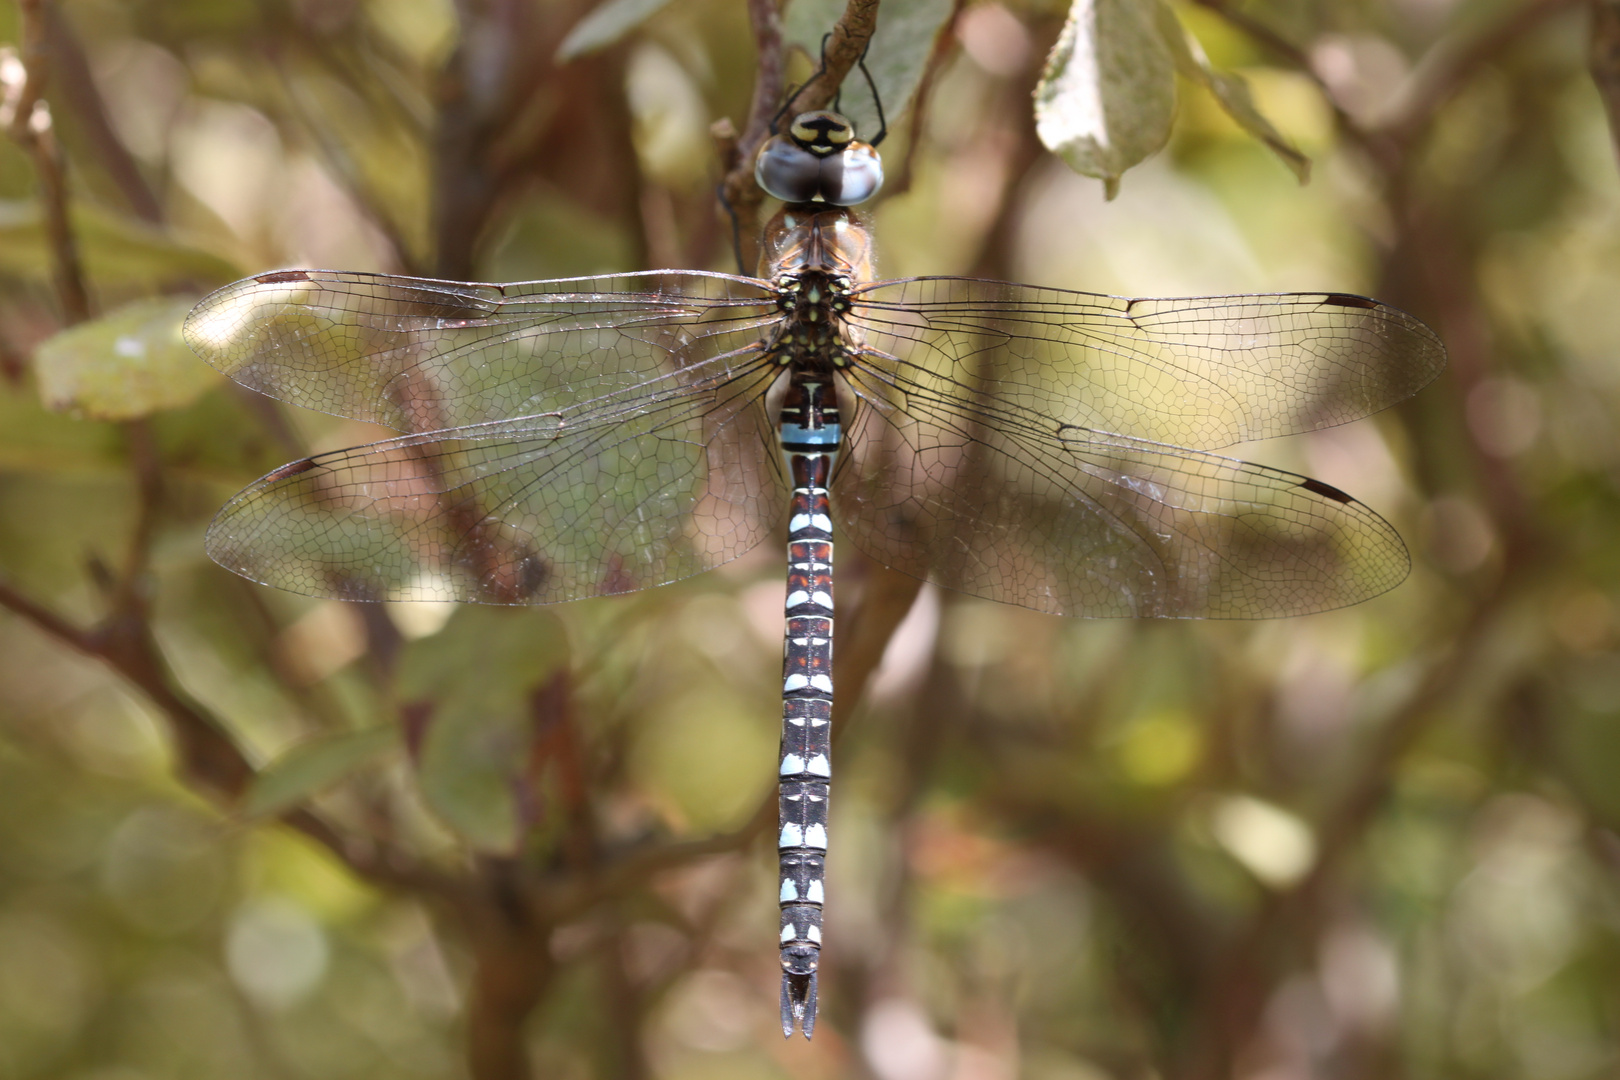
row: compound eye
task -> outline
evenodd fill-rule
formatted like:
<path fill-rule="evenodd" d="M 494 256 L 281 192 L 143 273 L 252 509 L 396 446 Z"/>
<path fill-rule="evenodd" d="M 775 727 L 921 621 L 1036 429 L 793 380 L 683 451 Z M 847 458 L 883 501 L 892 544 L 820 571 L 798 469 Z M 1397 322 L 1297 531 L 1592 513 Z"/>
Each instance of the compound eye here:
<path fill-rule="evenodd" d="M 771 196 L 789 203 L 803 203 L 817 200 L 820 194 L 823 160 L 800 146 L 791 137 L 776 135 L 767 140 L 762 146 L 756 159 L 755 175 L 757 183 Z"/>
<path fill-rule="evenodd" d="M 823 196 L 827 202 L 841 206 L 854 206 L 868 200 L 880 190 L 883 182 L 883 174 L 881 160 L 876 150 L 868 144 L 855 142 L 835 157 L 824 160 L 822 175 Z M 830 168 L 836 161 L 838 168 Z"/>

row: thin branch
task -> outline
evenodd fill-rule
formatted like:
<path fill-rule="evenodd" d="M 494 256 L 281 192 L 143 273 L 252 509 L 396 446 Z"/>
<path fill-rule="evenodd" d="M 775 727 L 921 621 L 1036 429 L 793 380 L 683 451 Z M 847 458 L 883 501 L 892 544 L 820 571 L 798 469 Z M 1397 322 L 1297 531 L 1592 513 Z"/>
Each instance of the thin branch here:
<path fill-rule="evenodd" d="M 135 215 L 152 224 L 161 224 L 164 217 L 163 207 L 142 172 L 139 164 L 112 124 L 103 97 L 94 80 L 85 52 L 68 20 L 56 5 L 45 7 L 45 31 L 59 98 L 76 119 L 79 132 L 104 173 L 123 196 L 125 202 Z"/>
<path fill-rule="evenodd" d="M 84 630 L 16 590 L 10 583 L 0 578 L 0 609 L 8 610 L 74 651 L 104 663 L 146 695 L 166 719 L 180 760 L 179 771 L 190 786 L 211 796 L 224 809 L 233 806 L 251 783 L 255 770 L 216 717 L 181 688 L 155 642 L 143 605 L 139 601 L 92 630 Z M 404 857 L 400 852 L 370 842 L 363 844 L 348 841 L 312 812 L 298 808 L 282 816 L 283 821 L 329 850 L 364 881 L 448 898 L 457 892 L 451 881 Z"/>
<path fill-rule="evenodd" d="M 90 305 L 76 243 L 69 219 L 64 160 L 54 134 L 50 110 L 43 94 L 48 71 L 45 0 L 20 0 L 22 54 L 0 55 L 0 125 L 32 157 L 38 179 L 53 263 L 53 275 L 64 324 L 73 325 L 89 319 Z"/>
<path fill-rule="evenodd" d="M 535 910 L 549 922 L 560 924 L 581 916 L 604 899 L 623 895 L 641 887 L 653 876 L 706 857 L 741 850 L 769 832 L 776 820 L 778 805 L 777 793 L 773 790 L 761 803 L 747 823 L 731 832 L 689 841 L 650 844 L 635 850 L 600 873 L 586 879 L 560 878 L 556 884 L 536 891 L 534 900 Z"/>
<path fill-rule="evenodd" d="M 744 267 L 751 261 L 747 253 L 753 248 L 763 194 L 753 179 L 754 159 L 769 133 L 770 122 L 782 106 L 784 61 L 779 14 L 774 0 L 749 0 L 749 9 L 759 56 L 758 71 L 747 127 L 737 142 L 735 156 L 721 185 L 722 198 L 736 216 L 744 232 Z M 878 0 L 850 0 L 825 44 L 823 71 L 793 95 L 792 108 L 800 112 L 822 108 L 832 100 L 846 75 L 864 52 L 876 27 Z"/>
<path fill-rule="evenodd" d="M 877 0 L 849 0 L 844 12 L 833 28 L 824 48 L 820 73 L 793 95 L 793 109 L 800 112 L 824 108 L 834 98 L 849 72 L 863 55 L 875 31 L 879 4 Z"/>
<path fill-rule="evenodd" d="M 753 179 L 754 159 L 765 140 L 783 94 L 785 61 L 777 0 L 749 0 L 748 9 L 756 43 L 757 57 L 756 78 L 748 120 L 744 132 L 739 136 L 727 125 L 717 133 L 726 174 L 720 186 L 720 196 L 733 225 L 743 233 L 738 239 L 742 272 L 750 272 L 757 257 L 758 211 L 764 195 Z"/>
<path fill-rule="evenodd" d="M 138 601 L 136 593 L 145 574 L 162 498 L 162 463 L 150 424 L 145 418 L 136 418 L 122 425 L 136 478 L 137 494 L 137 515 L 113 605 L 115 611 L 133 610 Z"/>
<path fill-rule="evenodd" d="M 1542 21 L 1582 6 L 1587 0 L 1531 0 L 1488 29 L 1460 43 L 1456 37 L 1445 39 L 1426 54 L 1413 77 L 1400 117 L 1387 127 L 1401 149 L 1403 158 L 1409 157 L 1411 150 L 1425 135 L 1440 110 L 1478 71 L 1520 41 Z"/>
<path fill-rule="evenodd" d="M 1620 150 L 1620 0 L 1591 0 L 1591 20 L 1588 58 L 1589 70 L 1605 108 L 1612 140 Z"/>
<path fill-rule="evenodd" d="M 922 147 L 935 87 L 947 63 L 959 49 L 957 29 L 967 0 L 953 0 L 952 10 L 935 35 L 929 57 L 912 99 L 910 126 L 913 136 L 906 141 L 904 155 L 897 168 L 885 178 L 884 193 L 889 198 L 909 191 L 913 180 L 916 159 Z"/>
<path fill-rule="evenodd" d="M 748 10 L 757 48 L 757 70 L 749 116 L 739 145 L 740 159 L 752 168 L 752 158 L 767 136 L 772 119 L 779 107 L 784 90 L 785 65 L 780 16 L 776 0 L 748 0 Z"/>
<path fill-rule="evenodd" d="M 286 99 L 299 126 L 297 130 L 308 138 L 326 167 L 328 174 L 348 196 L 362 217 L 377 229 L 392 250 L 393 264 L 409 274 L 421 273 L 414 250 L 402 227 L 385 208 L 385 201 L 366 177 L 341 139 L 333 137 L 322 120 L 320 110 L 310 106 L 299 85 L 281 65 L 274 65 Z"/>

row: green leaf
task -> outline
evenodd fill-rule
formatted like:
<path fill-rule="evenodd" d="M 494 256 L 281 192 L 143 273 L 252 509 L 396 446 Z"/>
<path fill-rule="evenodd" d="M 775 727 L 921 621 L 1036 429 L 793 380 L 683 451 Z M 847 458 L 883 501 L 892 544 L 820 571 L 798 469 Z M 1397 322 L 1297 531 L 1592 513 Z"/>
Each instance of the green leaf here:
<path fill-rule="evenodd" d="M 154 226 L 81 202 L 73 206 L 70 216 L 89 280 L 97 289 L 139 289 L 149 292 L 167 285 L 210 286 L 227 283 L 242 276 L 238 268 L 225 259 L 179 243 Z M 35 200 L 0 200 L 0 275 L 48 281 L 55 263 L 40 208 Z"/>
<path fill-rule="evenodd" d="M 88 424 L 43 408 L 36 393 L 24 383 L 14 385 L 0 379 L 0 470 L 103 473 L 121 472 L 126 468 L 125 441 L 114 426 Z"/>
<path fill-rule="evenodd" d="M 887 122 L 892 126 L 912 106 L 940 34 L 949 24 L 954 5 L 951 0 L 885 0 L 878 8 L 877 24 L 865 61 L 878 93 Z M 822 41 L 847 6 L 844 0 L 793 0 L 784 16 L 783 33 L 785 44 L 799 47 L 818 65 Z M 878 114 L 866 79 L 857 67 L 845 78 L 840 109 L 863 138 L 874 138 L 879 130 Z"/>
<path fill-rule="evenodd" d="M 531 694 L 568 661 L 568 642 L 560 621 L 548 612 L 470 605 L 458 611 L 441 632 L 410 644 L 402 656 L 400 686 L 403 700 L 427 700 L 432 706 L 416 764 L 424 800 L 439 818 L 479 850 L 510 853 L 520 845 L 527 822 L 519 804 L 519 792 L 525 781 L 532 738 Z"/>
<path fill-rule="evenodd" d="M 395 748 L 400 742 L 398 729 L 390 725 L 353 732 L 319 736 L 295 746 L 258 773 L 244 796 L 239 812 L 250 818 L 270 816 L 300 804 L 316 793 L 336 784 Z"/>
<path fill-rule="evenodd" d="M 128 419 L 190 403 L 218 380 L 218 375 L 201 362 L 182 341 L 179 327 L 196 299 L 167 297 L 136 301 L 94 320 L 62 331 L 41 344 L 35 353 L 34 364 L 42 400 L 48 409 L 100 420 Z"/>
<path fill-rule="evenodd" d="M 1035 92 L 1035 115 L 1038 134 L 1044 144 L 1078 172 L 1104 180 L 1109 199 L 1115 196 L 1121 174 L 1166 145 L 1175 107 L 1174 59 L 1155 16 L 1158 0 L 1075 0 Z"/>
<path fill-rule="evenodd" d="M 658 11 L 669 4 L 669 0 L 605 0 L 580 20 L 568 34 L 558 49 L 555 57 L 556 63 L 563 63 L 604 49 L 620 40 Z"/>
<path fill-rule="evenodd" d="M 1308 157 L 1291 145 L 1259 111 L 1254 102 L 1246 82 L 1238 75 L 1214 70 L 1198 40 L 1182 26 L 1175 14 L 1163 0 L 1157 0 L 1156 17 L 1162 34 L 1174 57 L 1177 69 L 1183 76 L 1209 90 L 1223 110 L 1244 130 L 1270 148 L 1296 176 L 1302 184 L 1309 180 L 1311 162 Z"/>

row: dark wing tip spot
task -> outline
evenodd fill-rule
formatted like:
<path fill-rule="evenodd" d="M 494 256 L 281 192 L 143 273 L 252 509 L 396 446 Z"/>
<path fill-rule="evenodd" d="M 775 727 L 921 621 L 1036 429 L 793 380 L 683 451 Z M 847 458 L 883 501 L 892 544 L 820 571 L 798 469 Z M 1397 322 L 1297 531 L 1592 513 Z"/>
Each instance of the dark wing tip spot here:
<path fill-rule="evenodd" d="M 267 273 L 255 276 L 253 280 L 258 283 L 267 285 L 297 282 L 306 282 L 310 280 L 308 273 L 303 270 L 287 270 Z"/>
<path fill-rule="evenodd" d="M 1338 306 L 1363 309 L 1373 309 L 1379 306 L 1378 302 L 1368 298 L 1352 294 L 1330 293 L 1323 297 L 1323 303 Z"/>
<path fill-rule="evenodd" d="M 316 463 L 313 458 L 306 458 L 282 466 L 274 470 L 265 476 L 261 482 L 266 484 L 273 483 L 310 471 L 316 467 Z"/>
<path fill-rule="evenodd" d="M 1354 502 L 1353 498 L 1346 493 L 1332 486 L 1311 478 L 1303 478 L 1299 486 L 1313 493 L 1344 504 L 1348 504 Z"/>

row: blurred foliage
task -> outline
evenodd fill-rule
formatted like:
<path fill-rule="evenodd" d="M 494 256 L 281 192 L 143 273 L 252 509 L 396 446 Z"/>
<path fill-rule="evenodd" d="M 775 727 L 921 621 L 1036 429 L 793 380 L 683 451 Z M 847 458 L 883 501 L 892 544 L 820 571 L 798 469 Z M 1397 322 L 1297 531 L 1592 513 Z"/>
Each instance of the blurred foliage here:
<path fill-rule="evenodd" d="M 1041 0 L 966 3 L 931 54 L 914 24 L 891 29 L 902 57 L 874 54 L 880 86 L 922 86 L 913 108 L 891 110 L 890 185 L 872 213 L 884 276 L 961 272 L 1138 296 L 1320 288 L 1367 293 L 1412 310 L 1446 338 L 1454 365 L 1438 384 L 1374 421 L 1234 452 L 1342 486 L 1397 523 L 1414 553 L 1414 574 L 1396 591 L 1346 612 L 1249 625 L 1070 622 L 924 589 L 838 741 L 822 1020 L 813 1044 L 780 1040 L 771 837 L 783 583 L 779 543 L 681 585 L 542 611 L 349 606 L 262 590 L 206 562 L 201 537 L 211 512 L 256 475 L 309 451 L 368 442 L 375 430 L 259 400 L 174 357 L 166 332 L 189 299 L 245 273 L 298 264 L 504 280 L 662 266 L 730 269 L 712 121 L 747 117 L 755 57 L 744 4 L 446 0 L 67 0 L 47 5 L 50 116 L 69 168 L 71 216 L 97 321 L 65 328 L 33 162 L 17 142 L 0 148 L 0 1078 L 521 1077 L 498 1050 L 504 1024 L 538 1077 L 1200 1078 L 1453 1077 L 1584 1080 L 1620 1070 L 1620 304 L 1620 186 L 1603 104 L 1588 73 L 1587 7 L 1557 0 L 1206 0 L 1174 9 L 1209 61 L 1183 78 L 1168 148 L 1125 174 L 1115 200 L 1040 149 L 1029 100 L 1067 12 Z M 1208 92 L 1241 73 L 1258 112 L 1315 166 L 1305 187 Z M 841 545 L 840 611 L 872 603 L 880 578 Z M 818 37 L 806 12 L 840 7 L 795 0 L 786 17 L 795 41 Z M 600 13 L 576 60 L 553 60 L 593 7 Z M 22 41 L 19 9 L 3 6 L 0 42 Z"/>

